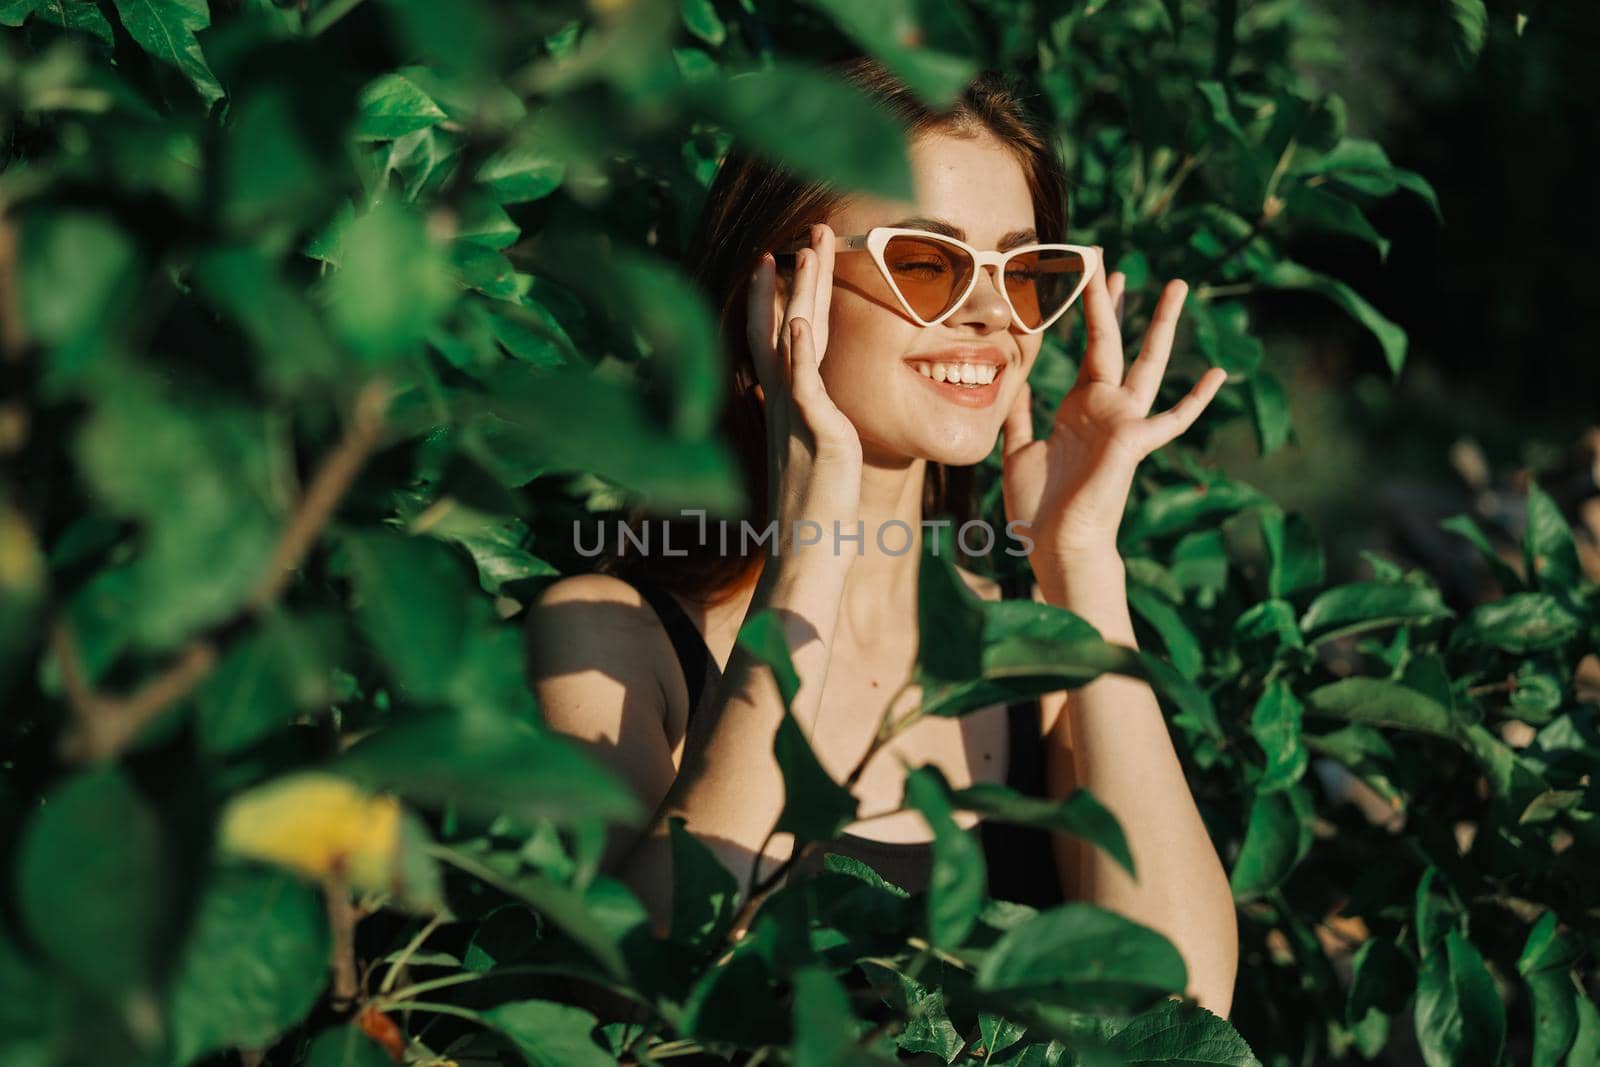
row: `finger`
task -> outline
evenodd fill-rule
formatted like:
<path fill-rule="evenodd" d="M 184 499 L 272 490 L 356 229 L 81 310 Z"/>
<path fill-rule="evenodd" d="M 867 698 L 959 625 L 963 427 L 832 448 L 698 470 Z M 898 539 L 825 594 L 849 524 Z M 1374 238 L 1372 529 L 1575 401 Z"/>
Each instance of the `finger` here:
<path fill-rule="evenodd" d="M 1099 249 L 1100 260 L 1085 293 L 1087 346 L 1079 377 L 1083 380 L 1105 382 L 1115 385 L 1122 384 L 1123 368 L 1121 336 L 1107 283 L 1103 260 L 1103 249 Z"/>
<path fill-rule="evenodd" d="M 808 318 L 814 299 L 814 287 L 812 283 L 817 267 L 816 252 L 808 247 L 796 252 L 796 266 L 792 279 L 782 324 L 781 365 L 790 376 L 788 380 L 792 382 L 792 353 L 790 327 L 793 320 L 798 317 Z"/>
<path fill-rule="evenodd" d="M 1182 308 L 1188 292 L 1187 284 L 1179 279 L 1167 284 L 1157 305 L 1139 355 L 1128 372 L 1125 384 L 1137 401 L 1140 414 L 1148 412 L 1155 401 L 1169 358 Z"/>
<path fill-rule="evenodd" d="M 819 239 L 817 244 L 819 256 L 816 299 L 813 313 L 809 321 L 817 327 L 817 361 L 819 365 L 826 355 L 826 343 L 830 312 L 836 249 L 836 236 L 832 228 L 825 224 L 818 224 Z"/>
<path fill-rule="evenodd" d="M 776 372 L 776 360 L 775 335 L 777 327 L 772 295 L 775 276 L 775 263 L 769 253 L 763 253 L 751 277 L 747 295 L 747 341 L 750 347 L 755 370 L 764 395 L 769 388 Z"/>
<path fill-rule="evenodd" d="M 797 317 L 791 321 L 793 360 L 791 390 L 796 403 L 804 410 L 809 410 L 820 394 L 825 392 L 818 369 L 814 339 L 813 323 L 802 317 Z"/>
<path fill-rule="evenodd" d="M 1032 419 L 1032 399 L 1030 387 L 1025 380 L 1009 408 L 1002 426 L 1003 441 L 1002 456 L 1007 457 L 1032 442 L 1034 438 Z"/>
<path fill-rule="evenodd" d="M 1116 319 L 1120 332 L 1124 319 L 1126 276 L 1124 272 L 1118 271 L 1109 276 L 1108 287 L 1113 303 Z"/>
<path fill-rule="evenodd" d="M 1227 372 L 1220 368 L 1211 368 L 1202 376 L 1182 399 L 1166 411 L 1145 421 L 1144 426 L 1149 441 L 1147 453 L 1168 443 L 1187 431 L 1209 404 L 1227 378 Z"/>

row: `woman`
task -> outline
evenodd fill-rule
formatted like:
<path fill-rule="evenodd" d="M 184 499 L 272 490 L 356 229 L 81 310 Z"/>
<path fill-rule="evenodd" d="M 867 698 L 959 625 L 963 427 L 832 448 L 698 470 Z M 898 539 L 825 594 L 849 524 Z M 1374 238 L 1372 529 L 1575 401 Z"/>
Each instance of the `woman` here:
<path fill-rule="evenodd" d="M 750 528 L 777 519 L 778 546 L 694 538 L 694 522 L 673 530 L 674 551 L 554 582 L 528 612 L 530 677 L 548 723 L 587 743 L 658 815 L 648 832 L 618 831 L 604 862 L 635 889 L 658 922 L 670 915 L 670 855 L 664 817 L 675 814 L 743 882 L 764 842 L 763 871 L 790 855 L 788 836 L 768 837 L 785 800 L 772 742 L 785 709 L 771 671 L 734 642 L 748 614 L 776 609 L 801 683 L 791 708 L 825 768 L 842 782 L 866 751 L 892 693 L 896 712 L 917 706 L 919 691 L 905 688 L 918 648 L 917 574 L 925 516 L 960 515 L 969 473 L 1003 439 L 1003 494 L 1008 522 L 1029 524 L 1032 596 L 1083 616 L 1110 641 L 1135 646 L 1115 537 L 1137 462 L 1190 427 L 1226 377 L 1212 368 L 1174 408 L 1150 417 L 1187 287 L 1176 280 L 1164 289 L 1141 353 L 1125 374 L 1116 310 L 1125 280 L 1097 268 L 1098 249 L 1052 251 L 1008 260 L 1004 280 L 991 253 L 1066 240 L 1062 167 L 1003 78 L 981 74 L 949 114 L 930 113 L 876 63 L 858 58 L 837 68 L 907 126 L 915 199 L 901 203 L 805 183 L 753 159 L 730 156 L 719 171 L 688 260 L 696 278 L 716 301 L 729 351 L 739 353 L 723 427 L 740 452 L 751 500 L 768 504 Z M 1187 960 L 1191 996 L 1226 1017 L 1237 963 L 1237 930 L 1228 880 L 1190 794 L 1154 694 L 1143 681 L 1109 675 L 1026 706 L 986 708 L 958 719 L 924 718 L 871 760 L 853 786 L 862 816 L 830 850 L 858 856 L 910 888 L 928 872 L 929 826 L 901 805 L 905 765 L 936 764 L 953 786 L 1004 780 L 1056 798 L 1084 785 L 1121 820 L 1140 878 L 1070 837 L 1043 835 L 1043 848 L 959 812 L 960 824 L 982 834 L 992 873 L 1031 871 L 1032 904 L 1077 898 L 1115 910 L 1168 936 Z M 1088 352 L 1047 438 L 1034 439 L 1028 381 L 1046 326 L 1082 293 Z M 963 568 L 962 577 L 979 596 L 998 599 L 996 584 Z M 801 528 L 827 534 L 809 547 L 792 537 Z M 866 537 L 834 545 L 834 528 Z M 777 261 L 795 234 L 803 247 Z"/>

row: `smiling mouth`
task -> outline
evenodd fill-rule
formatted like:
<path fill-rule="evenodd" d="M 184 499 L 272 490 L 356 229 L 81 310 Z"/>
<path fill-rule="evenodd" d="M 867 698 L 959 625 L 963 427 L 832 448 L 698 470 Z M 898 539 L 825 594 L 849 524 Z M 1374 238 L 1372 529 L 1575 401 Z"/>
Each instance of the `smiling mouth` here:
<path fill-rule="evenodd" d="M 985 407 L 994 402 L 998 395 L 1000 383 L 1006 371 L 1006 365 L 961 363 L 938 361 L 908 360 L 904 364 L 938 395 L 947 400 L 967 407 Z"/>

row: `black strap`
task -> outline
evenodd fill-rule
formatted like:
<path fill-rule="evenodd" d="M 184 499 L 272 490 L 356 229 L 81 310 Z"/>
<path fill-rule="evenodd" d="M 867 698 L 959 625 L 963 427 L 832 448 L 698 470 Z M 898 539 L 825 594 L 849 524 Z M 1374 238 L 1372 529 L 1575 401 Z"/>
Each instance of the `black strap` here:
<path fill-rule="evenodd" d="M 701 704 L 713 694 L 721 671 L 698 629 L 675 598 L 664 588 L 646 579 L 640 578 L 632 582 L 658 614 L 675 650 L 685 681 L 688 698 L 688 721 L 692 721 Z"/>
<path fill-rule="evenodd" d="M 1042 748 L 1042 706 L 1038 697 L 1008 704 L 1008 764 L 1007 785 L 1027 795 L 1044 796 L 1045 772 Z M 1032 573 L 1026 568 L 1017 573 L 1000 579 L 1002 596 L 1007 599 L 1032 599 Z"/>

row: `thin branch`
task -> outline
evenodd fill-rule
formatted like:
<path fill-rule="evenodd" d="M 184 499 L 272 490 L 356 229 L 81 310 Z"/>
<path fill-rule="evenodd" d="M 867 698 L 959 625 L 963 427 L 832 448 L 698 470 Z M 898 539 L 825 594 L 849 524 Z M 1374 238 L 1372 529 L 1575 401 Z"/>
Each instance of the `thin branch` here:
<path fill-rule="evenodd" d="M 21 313 L 20 288 L 18 283 L 16 230 L 4 208 L 4 204 L 0 202 L 0 353 L 7 362 L 22 362 L 28 341 Z"/>
<path fill-rule="evenodd" d="M 1201 163 L 1204 158 L 1204 153 L 1193 153 L 1185 156 L 1176 170 L 1172 179 L 1161 192 L 1149 210 L 1149 216 L 1151 220 L 1160 218 L 1170 206 L 1180 188 Z"/>
<path fill-rule="evenodd" d="M 332 939 L 330 962 L 332 977 L 331 1002 L 336 1009 L 342 1011 L 353 1005 L 360 993 L 354 950 L 354 930 L 357 919 L 356 912 L 350 901 L 348 888 L 342 878 L 332 877 L 324 882 L 323 890 Z"/>
<path fill-rule="evenodd" d="M 174 702 L 183 698 L 214 669 L 218 656 L 214 643 L 199 640 L 183 649 L 174 663 L 130 697 L 110 697 L 95 692 L 88 679 L 74 635 L 63 617 L 52 624 L 52 644 L 60 667 L 74 718 L 73 727 L 62 740 L 62 756 L 74 764 L 114 759 L 132 739 Z"/>
<path fill-rule="evenodd" d="M 388 994 L 393 988 L 406 964 L 443 922 L 445 915 L 441 912 L 434 915 L 402 950 L 391 964 L 379 987 L 379 994 Z"/>
<path fill-rule="evenodd" d="M 384 432 L 384 414 L 389 400 L 387 383 L 372 380 L 358 393 L 351 422 L 343 437 L 324 461 L 274 550 L 250 603 L 257 612 L 277 599 L 289 577 L 304 559 L 368 458 L 380 443 Z"/>
<path fill-rule="evenodd" d="M 208 676 L 220 657 L 214 634 L 227 631 L 238 619 L 230 621 L 191 641 L 166 669 L 129 697 L 108 696 L 94 691 L 66 617 L 58 616 L 52 625 L 52 645 L 61 670 L 74 723 L 62 739 L 62 757 L 77 764 L 115 759 L 142 730 L 173 704 L 185 697 Z M 378 379 L 367 383 L 358 394 L 350 426 L 318 471 L 283 532 L 241 617 L 262 612 L 280 597 L 290 575 L 309 552 L 368 457 L 381 443 L 384 427 L 383 414 L 388 401 L 388 384 Z"/>

